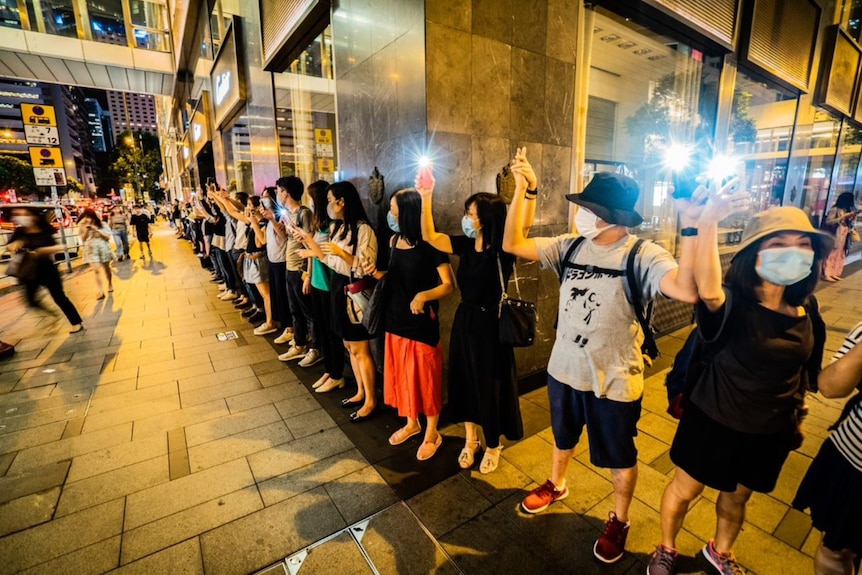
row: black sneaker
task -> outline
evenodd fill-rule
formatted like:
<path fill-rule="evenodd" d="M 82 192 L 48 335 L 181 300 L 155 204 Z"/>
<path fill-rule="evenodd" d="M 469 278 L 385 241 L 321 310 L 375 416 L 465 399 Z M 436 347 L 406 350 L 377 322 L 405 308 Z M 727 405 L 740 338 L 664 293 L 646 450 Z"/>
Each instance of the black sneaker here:
<path fill-rule="evenodd" d="M 266 321 L 266 314 L 259 310 L 256 314 L 249 317 L 247 319 L 250 323 L 255 324 Z"/>
<path fill-rule="evenodd" d="M 245 310 L 241 312 L 241 316 L 245 318 L 248 318 L 258 313 L 260 313 L 256 308 L 250 307 L 250 308 Z"/>

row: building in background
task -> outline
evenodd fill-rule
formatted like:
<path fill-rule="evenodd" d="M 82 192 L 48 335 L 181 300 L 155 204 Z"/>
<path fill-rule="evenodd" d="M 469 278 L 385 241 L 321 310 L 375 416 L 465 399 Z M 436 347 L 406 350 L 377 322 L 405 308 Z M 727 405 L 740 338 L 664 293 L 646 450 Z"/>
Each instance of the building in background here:
<path fill-rule="evenodd" d="M 155 96 L 128 92 L 107 91 L 108 108 L 115 137 L 127 130 L 135 132 L 141 131 L 158 135 L 158 127 L 155 102 Z"/>
<path fill-rule="evenodd" d="M 90 140 L 94 151 L 103 153 L 109 151 L 105 132 L 103 116 L 104 112 L 98 100 L 94 98 L 86 98 L 85 103 L 87 114 Z"/>

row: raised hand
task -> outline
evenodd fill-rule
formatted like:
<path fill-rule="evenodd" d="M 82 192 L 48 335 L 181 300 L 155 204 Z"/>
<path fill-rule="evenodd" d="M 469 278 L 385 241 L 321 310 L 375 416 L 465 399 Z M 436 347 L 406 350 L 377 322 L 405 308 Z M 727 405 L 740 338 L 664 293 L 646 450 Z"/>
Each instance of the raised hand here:
<path fill-rule="evenodd" d="M 420 167 L 415 180 L 415 187 L 418 193 L 423 197 L 430 197 L 433 192 L 435 184 L 435 180 L 433 176 L 433 166 L 430 164 Z"/>
<path fill-rule="evenodd" d="M 736 191 L 740 181 L 739 178 L 734 178 L 721 187 L 717 192 L 710 195 L 700 215 L 700 220 L 703 221 L 717 223 L 733 214 L 743 212 L 749 209 L 750 205 L 750 198 L 747 192 L 743 190 Z"/>
<path fill-rule="evenodd" d="M 527 185 L 527 189 L 534 190 L 537 188 L 537 178 L 533 169 L 526 156 L 526 147 L 518 147 L 512 163 L 511 169 L 517 178 L 519 174 L 525 178 Z"/>

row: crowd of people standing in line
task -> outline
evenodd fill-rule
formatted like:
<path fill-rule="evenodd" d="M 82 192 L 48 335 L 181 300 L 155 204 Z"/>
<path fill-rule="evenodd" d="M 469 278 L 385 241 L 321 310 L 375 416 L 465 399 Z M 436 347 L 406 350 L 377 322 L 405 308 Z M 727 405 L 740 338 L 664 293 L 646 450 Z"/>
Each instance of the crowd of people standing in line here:
<path fill-rule="evenodd" d="M 457 461 L 464 470 L 472 467 L 484 446 L 479 472 L 492 473 L 498 465 L 503 437 L 513 441 L 523 437 L 512 347 L 499 343 L 497 309 L 517 257 L 534 260 L 557 274 L 561 284 L 556 339 L 548 365 L 548 389 L 554 445 L 549 481 L 528 493 L 519 509 L 533 515 L 568 495 L 567 470 L 584 428 L 588 431 L 591 464 L 611 470 L 615 501 L 604 531 L 592 547 L 597 559 L 610 564 L 622 558 L 631 524 L 629 514 L 638 476 L 636 437 L 643 392 L 643 332 L 632 302 L 661 296 L 696 304 L 698 338 L 710 352 L 689 395 L 670 453 L 677 469 L 661 500 L 662 536 L 648 567 L 649 575 L 673 574 L 678 554 L 674 546 L 691 502 L 708 486 L 718 489 L 716 530 L 702 554 L 716 572 L 733 575 L 742 571 L 732 552 L 752 493 L 772 491 L 789 453 L 800 445 L 805 393 L 819 388 L 827 397 L 849 396 L 862 380 L 858 326 L 850 336 L 839 360 L 821 371 L 825 335 L 813 291 L 837 240 L 832 234 L 814 229 L 805 213 L 794 207 L 775 207 L 750 219 L 727 274 L 723 276 L 718 253 L 718 222 L 748 208 L 749 196 L 738 189 L 738 180 L 699 187 L 692 198 L 675 201 L 683 225 L 679 261 L 657 244 L 646 242 L 636 253 L 638 275 L 635 295 L 624 280 L 626 260 L 638 240 L 627 230 L 643 221 L 635 208 L 640 193 L 635 180 L 619 174 L 599 173 L 580 193 L 566 195 L 576 206 L 576 233 L 552 238 L 529 237 L 539 185 L 522 148 L 511 161 L 517 187 L 509 209 L 497 195 L 478 193 L 465 200 L 461 236 L 436 231 L 432 210 L 435 183 L 430 168 L 420 170 L 414 187 L 392 194 L 386 220 L 392 239 L 380 246 L 355 187 L 349 182 L 302 184 L 296 177 L 281 178 L 259 198 L 210 188 L 190 209 L 187 228 L 202 257 L 211 260 L 215 281 L 224 283 L 220 299 L 233 301 L 255 323 L 257 336 L 282 331 L 275 341 L 289 346 L 278 358 L 308 366 L 324 360 L 326 372 L 312 385 L 319 394 L 343 388 L 345 351 L 357 385 L 341 402 L 357 423 L 377 413 L 376 371 L 369 344 L 372 334 L 351 316 L 348 292 L 364 279 L 383 280 L 383 401 L 406 420 L 388 439 L 393 446 L 423 434 L 416 458 L 433 458 L 443 439 L 437 428 L 443 395 L 439 300 L 459 288 L 461 297 L 452 326 L 449 359 L 449 410 L 454 421 L 465 423 L 465 443 Z M 852 573 L 852 558 L 862 550 L 862 540 L 853 522 L 862 510 L 862 409 L 856 401 L 815 460 L 793 505 L 812 509 L 815 525 L 826 534 L 814 560 L 816 573 Z M 448 264 L 452 253 L 460 258 L 457 275 Z M 835 469 L 848 471 L 836 485 Z M 310 209 L 301 204 L 307 192 Z"/>

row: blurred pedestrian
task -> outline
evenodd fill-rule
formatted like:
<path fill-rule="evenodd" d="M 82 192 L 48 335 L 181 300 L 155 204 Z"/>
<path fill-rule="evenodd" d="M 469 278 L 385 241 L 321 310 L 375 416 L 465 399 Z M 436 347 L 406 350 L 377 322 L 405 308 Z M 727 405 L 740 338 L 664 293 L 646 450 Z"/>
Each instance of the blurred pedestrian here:
<path fill-rule="evenodd" d="M 144 261 L 144 246 L 145 244 L 151 260 L 152 260 L 152 251 L 150 245 L 150 227 L 152 220 L 148 214 L 144 213 L 141 206 L 136 204 L 133 209 L 133 214 L 130 219 L 130 223 L 135 227 L 140 253 L 140 259 Z"/>
<path fill-rule="evenodd" d="M 105 299 L 105 282 L 107 285 L 107 292 L 113 292 L 112 275 L 110 264 L 115 258 L 108 243 L 111 233 L 110 228 L 101 221 L 93 210 L 88 209 L 83 212 L 78 222 L 78 232 L 84 248 L 83 259 L 94 271 L 94 275 L 98 291 L 97 300 Z"/>

